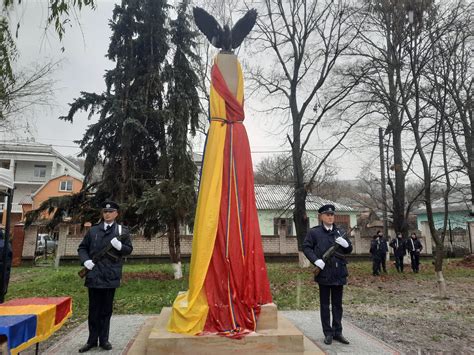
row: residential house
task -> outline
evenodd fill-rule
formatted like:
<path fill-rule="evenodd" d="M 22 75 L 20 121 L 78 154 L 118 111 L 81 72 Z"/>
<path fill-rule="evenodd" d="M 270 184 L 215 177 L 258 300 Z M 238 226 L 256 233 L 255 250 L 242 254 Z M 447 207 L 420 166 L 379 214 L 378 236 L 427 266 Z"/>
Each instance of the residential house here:
<path fill-rule="evenodd" d="M 471 214 L 471 194 L 469 185 L 462 185 L 455 188 L 450 192 L 448 197 L 447 230 L 445 240 L 445 249 L 459 254 L 472 253 L 472 243 L 471 241 L 474 236 L 470 235 L 468 224 L 474 222 L 474 218 Z M 432 200 L 432 209 L 435 228 L 439 231 L 444 230 L 445 204 L 444 197 Z M 417 217 L 417 224 L 419 229 L 425 234 L 429 234 L 428 223 L 428 217 L 425 206 L 422 205 L 413 212 Z"/>
<path fill-rule="evenodd" d="M 45 199 L 44 192 L 51 192 L 53 188 L 53 184 L 58 184 L 58 188 L 52 196 L 60 195 L 65 192 L 69 193 L 76 190 L 79 185 L 79 181 L 83 181 L 83 176 L 77 166 L 49 145 L 39 143 L 30 141 L 4 141 L 0 143 L 0 167 L 12 170 L 14 175 L 14 183 L 15 187 L 14 194 L 11 219 L 12 223 L 20 221 L 23 215 L 23 205 L 37 206 L 34 202 L 34 196 L 37 196 L 37 202 Z M 6 207 L 5 201 L 0 204 L 0 211 Z M 52 186 L 46 186 L 48 182 L 53 179 Z M 56 179 L 66 175 L 65 179 Z"/>
<path fill-rule="evenodd" d="M 42 203 L 51 197 L 54 197 L 68 195 L 74 193 L 78 193 L 81 189 L 83 184 L 83 180 L 66 174 L 51 179 L 38 188 L 33 194 L 24 196 L 19 202 L 22 207 L 23 215 L 28 211 L 36 209 L 40 207 Z"/>
<path fill-rule="evenodd" d="M 286 185 L 273 185 L 255 184 L 256 204 L 257 208 L 261 234 L 267 236 L 278 235 L 278 229 L 280 225 L 287 225 L 287 236 L 296 236 L 296 231 L 292 216 L 294 204 L 294 187 Z M 347 229 L 356 226 L 357 220 L 357 212 L 350 207 L 342 204 L 321 198 L 310 193 L 308 193 L 306 201 L 306 208 L 309 221 L 309 226 L 319 225 L 318 210 L 323 204 L 334 204 L 337 212 L 335 218 L 335 223 Z"/>

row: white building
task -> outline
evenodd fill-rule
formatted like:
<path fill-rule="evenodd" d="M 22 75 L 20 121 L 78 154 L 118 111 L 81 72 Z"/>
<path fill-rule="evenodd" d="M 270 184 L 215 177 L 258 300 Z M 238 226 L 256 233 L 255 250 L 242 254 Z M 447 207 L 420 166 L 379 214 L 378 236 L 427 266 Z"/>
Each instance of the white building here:
<path fill-rule="evenodd" d="M 0 144 L 0 168 L 13 170 L 15 188 L 12 209 L 12 220 L 17 221 L 22 212 L 22 206 L 18 203 L 27 199 L 44 184 L 51 179 L 63 175 L 69 175 L 82 180 L 84 178 L 80 171 L 79 167 L 55 150 L 49 145 L 27 141 L 2 141 Z M 0 211 L 4 210 L 5 204 L 4 200 L 0 204 Z"/>

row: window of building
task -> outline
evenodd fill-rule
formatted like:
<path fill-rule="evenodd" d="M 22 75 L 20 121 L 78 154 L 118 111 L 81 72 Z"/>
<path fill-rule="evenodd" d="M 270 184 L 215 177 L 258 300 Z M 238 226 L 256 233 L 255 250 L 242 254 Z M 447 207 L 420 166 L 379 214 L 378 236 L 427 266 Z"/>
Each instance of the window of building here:
<path fill-rule="evenodd" d="M 71 180 L 60 181 L 60 191 L 72 191 L 72 187 L 73 181 Z"/>
<path fill-rule="evenodd" d="M 46 176 L 46 165 L 35 165 L 34 168 L 34 177 L 41 178 L 47 177 Z"/>
<path fill-rule="evenodd" d="M 287 236 L 292 236 L 293 234 L 293 219 L 291 218 L 274 218 L 274 235 L 277 236 L 278 236 L 278 232 L 279 226 L 286 226 L 287 230 Z"/>

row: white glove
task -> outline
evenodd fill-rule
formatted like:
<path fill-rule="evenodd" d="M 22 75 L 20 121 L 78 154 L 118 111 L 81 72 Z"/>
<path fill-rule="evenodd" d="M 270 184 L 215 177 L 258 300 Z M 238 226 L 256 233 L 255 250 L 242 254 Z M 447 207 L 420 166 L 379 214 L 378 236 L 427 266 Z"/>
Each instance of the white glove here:
<path fill-rule="evenodd" d="M 84 265 L 88 270 L 92 270 L 93 269 L 95 265 L 92 260 L 86 260 L 84 263 Z"/>
<path fill-rule="evenodd" d="M 317 259 L 319 260 L 316 260 L 314 264 L 322 270 L 323 270 L 325 266 L 325 262 L 321 259 Z"/>
<path fill-rule="evenodd" d="M 336 238 L 335 242 L 344 248 L 346 248 L 350 245 L 349 244 L 343 237 L 340 237 Z"/>
<path fill-rule="evenodd" d="M 122 245 L 121 241 L 119 241 L 115 236 L 111 241 L 112 246 L 119 251 L 122 249 Z"/>

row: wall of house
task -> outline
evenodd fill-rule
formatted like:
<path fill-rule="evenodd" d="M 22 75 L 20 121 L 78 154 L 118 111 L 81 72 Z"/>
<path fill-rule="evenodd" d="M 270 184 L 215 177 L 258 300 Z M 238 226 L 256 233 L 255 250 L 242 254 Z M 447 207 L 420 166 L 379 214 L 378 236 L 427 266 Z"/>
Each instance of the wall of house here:
<path fill-rule="evenodd" d="M 469 209 L 464 211 L 454 211 L 448 213 L 448 218 L 451 223 L 451 229 L 459 228 L 463 229 L 467 229 L 467 223 L 470 218 L 469 213 L 470 213 Z M 443 228 L 444 224 L 444 212 L 433 213 L 434 222 L 437 229 Z M 418 214 L 417 219 L 418 229 L 421 230 L 422 223 L 428 221 L 427 214 L 426 213 L 422 214 Z M 449 229 L 449 223 L 448 226 Z"/>
<path fill-rule="evenodd" d="M 51 197 L 69 195 L 80 191 L 82 187 L 82 181 L 73 177 L 69 176 L 61 176 L 47 182 L 37 194 L 33 198 L 33 209 L 37 208 L 46 200 Z M 72 179 L 72 191 L 60 191 L 60 185 L 62 181 L 67 181 Z"/>
<path fill-rule="evenodd" d="M 449 223 L 447 233 L 444 239 L 444 247 L 446 253 L 458 256 L 468 254 L 472 252 L 471 245 L 472 236 L 470 235 L 469 224 L 470 217 L 461 212 L 449 212 L 449 218 L 451 221 L 451 233 L 449 230 Z M 431 247 L 434 251 L 435 245 L 434 240 L 432 239 L 426 215 L 423 215 L 427 220 L 419 219 L 417 221 L 421 227 L 420 228 L 422 232 L 422 237 L 428 241 L 427 249 Z M 441 217 L 444 213 L 434 213 L 435 221 L 435 227 L 439 229 L 443 227 L 444 221 Z"/>
<path fill-rule="evenodd" d="M 30 195 L 35 192 L 37 191 L 37 189 L 42 185 L 38 184 L 15 184 L 15 187 L 13 199 L 13 204 L 12 208 L 17 212 L 21 212 L 22 210 L 21 206 L 17 205 L 20 200 L 26 195 Z"/>
<path fill-rule="evenodd" d="M 262 235 L 274 235 L 274 218 L 293 218 L 291 210 L 284 213 L 274 210 L 258 210 L 258 214 L 260 229 Z M 309 224 L 311 228 L 319 224 L 318 215 L 318 211 L 306 211 L 309 218 Z M 344 215 L 348 215 L 350 220 L 350 226 L 352 227 L 357 224 L 357 217 L 356 212 L 341 212 L 340 216 Z M 296 235 L 296 231 L 294 223 L 292 225 L 292 236 Z"/>
<path fill-rule="evenodd" d="M 17 160 L 15 163 L 15 178 L 14 176 L 15 181 L 24 182 L 44 182 L 48 181 L 51 177 L 52 166 L 52 162 L 40 161 L 42 160 L 36 161 L 26 161 Z M 35 177 L 34 175 L 35 165 L 46 165 L 46 172 L 45 177 Z"/>

